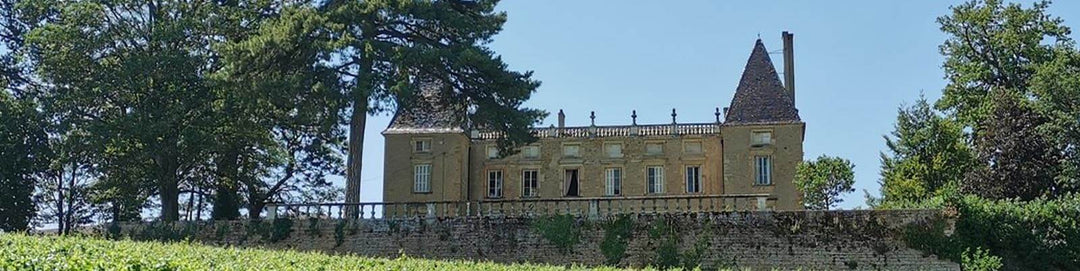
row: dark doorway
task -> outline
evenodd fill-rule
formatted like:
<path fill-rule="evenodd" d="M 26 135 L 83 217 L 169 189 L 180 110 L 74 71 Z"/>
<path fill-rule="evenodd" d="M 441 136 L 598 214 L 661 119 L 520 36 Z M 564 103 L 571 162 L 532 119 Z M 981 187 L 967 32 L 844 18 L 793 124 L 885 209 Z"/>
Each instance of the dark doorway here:
<path fill-rule="evenodd" d="M 580 196 L 579 193 L 579 175 L 577 169 L 568 169 L 565 171 L 566 191 L 565 196 L 570 197 L 576 197 Z"/>

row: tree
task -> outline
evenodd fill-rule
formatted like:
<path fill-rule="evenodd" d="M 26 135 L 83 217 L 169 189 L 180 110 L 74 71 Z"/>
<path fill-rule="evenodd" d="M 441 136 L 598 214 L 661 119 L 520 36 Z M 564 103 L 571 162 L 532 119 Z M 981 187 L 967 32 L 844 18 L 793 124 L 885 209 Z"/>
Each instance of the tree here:
<path fill-rule="evenodd" d="M 94 215 L 99 211 L 96 205 L 90 202 L 91 186 L 95 178 L 93 168 L 89 162 L 93 160 L 92 150 L 86 144 L 84 131 L 67 130 L 53 122 L 48 122 L 48 128 L 50 136 L 48 147 L 51 151 L 51 158 L 48 162 L 48 169 L 35 176 L 37 180 L 35 203 L 38 209 L 37 222 L 56 223 L 58 233 L 63 234 L 69 233 L 78 226 L 92 223 Z"/>
<path fill-rule="evenodd" d="M 952 14 L 938 18 L 941 28 L 949 37 L 940 48 L 946 59 L 944 66 L 948 83 L 937 106 L 956 116 L 958 122 L 971 131 L 975 144 L 1004 144 L 997 147 L 1020 146 L 1029 140 L 1040 141 L 1041 152 L 1052 153 L 1057 160 L 1045 167 L 1030 169 L 995 167 L 997 171 L 1022 170 L 1036 170 L 1045 172 L 1000 172 L 1002 176 L 1052 176 L 1062 189 L 1080 192 L 1080 122 L 1075 121 L 1080 114 L 1080 79 L 1080 58 L 1074 41 L 1068 37 L 1071 31 L 1062 20 L 1047 13 L 1048 2 L 1038 2 L 1026 8 L 1019 4 L 1003 4 L 1001 0 L 970 1 L 953 8 Z M 1040 121 L 1028 138 L 1002 136 L 997 132 L 982 132 L 987 129 L 1009 129 L 987 126 L 997 124 L 994 117 L 1001 114 L 1021 116 Z M 1013 93 L 1008 95 L 1021 100 L 1012 105 L 999 106 L 992 96 L 994 92 Z M 994 111 L 1011 109 L 1032 111 L 1030 113 Z M 1008 187 L 1000 187 L 995 190 L 1008 191 Z M 1059 195 L 1062 191 L 1043 191 Z M 989 165 L 994 162 L 982 160 L 983 164 Z M 1021 140 L 1016 142 L 1006 142 L 1002 140 Z M 995 138 L 978 138 L 983 136 L 994 136 Z M 995 146 L 982 146 L 987 150 Z M 981 154 L 981 158 L 991 158 Z"/>
<path fill-rule="evenodd" d="M 941 196 L 946 191 L 955 190 L 966 172 L 970 171 L 973 166 L 974 158 L 961 127 L 958 123 L 934 110 L 925 98 L 921 96 L 915 103 L 909 107 L 899 109 L 893 132 L 884 137 L 888 151 L 881 153 L 881 198 L 870 201 L 880 205 L 900 207 L 911 204 L 916 204 L 930 197 Z"/>
<path fill-rule="evenodd" d="M 980 165 L 966 177 L 961 190 L 984 197 L 994 199 L 1017 198 L 1023 200 L 1030 200 L 1042 196 L 1055 196 L 1062 192 L 1053 175 L 1058 165 L 1060 152 L 1048 151 L 1053 149 L 1052 143 L 1040 135 L 1036 128 L 1050 120 L 1031 109 L 1017 93 L 1001 90 L 992 92 L 993 103 L 990 117 L 994 120 L 981 123 L 982 128 L 976 137 L 975 148 Z"/>
<path fill-rule="evenodd" d="M 0 0 L 0 89 L 13 92 L 18 97 L 26 82 L 26 66 L 21 63 L 17 60 L 15 52 L 22 48 L 24 41 L 22 37 L 28 27 L 23 21 L 19 19 L 20 14 L 16 8 L 17 0 Z"/>
<path fill-rule="evenodd" d="M 0 92 L 0 117 L 0 142 L 0 192 L 0 227 L 0 231 L 19 231 L 26 230 L 31 219 L 35 213 L 35 207 L 32 200 L 35 182 L 33 176 L 45 170 L 49 157 L 43 121 L 35 105 L 25 100 L 18 100 L 5 90 Z"/>
<path fill-rule="evenodd" d="M 326 66 L 312 65 L 326 61 L 331 33 L 326 31 L 324 18 L 308 5 L 288 5 L 280 8 L 280 12 L 257 20 L 232 20 L 237 22 L 256 21 L 258 26 L 247 29 L 222 47 L 221 52 L 225 65 L 216 77 L 222 85 L 223 106 L 217 110 L 222 121 L 216 134 L 222 144 L 218 147 L 216 169 L 219 181 L 214 208 L 214 218 L 235 218 L 239 213 L 236 195 L 239 191 L 247 203 L 249 216 L 255 219 L 267 203 L 292 199 L 302 186 L 312 193 L 330 193 L 332 185 L 326 179 L 327 175 L 342 173 L 343 160 L 338 154 L 344 147 L 344 137 L 342 111 L 347 102 L 335 71 Z"/>
<path fill-rule="evenodd" d="M 283 10 L 303 10 L 318 13 L 309 2 L 224 1 L 194 2 L 123 1 L 119 2 L 81 1 L 63 2 L 29 1 L 22 4 L 28 20 L 36 25 L 25 36 L 31 49 L 25 50 L 34 67 L 36 97 L 64 130 L 55 132 L 58 138 L 74 132 L 84 133 L 88 160 L 83 175 L 95 176 L 87 194 L 95 204 L 104 205 L 113 219 L 137 219 L 143 208 L 160 203 L 162 219 L 170 222 L 180 218 L 182 196 L 187 195 L 187 218 L 199 218 L 205 197 L 211 197 L 213 219 L 234 219 L 240 216 L 239 208 L 246 203 L 254 218 L 266 203 L 307 194 L 331 196 L 334 190 L 324 176 L 341 172 L 340 150 L 344 144 L 342 112 L 346 101 L 337 72 L 323 64 L 332 52 L 328 42 L 333 41 L 330 31 L 308 37 L 308 31 L 328 29 L 325 21 L 302 20 L 303 11 L 284 15 Z M 49 182 L 61 194 L 63 183 Z M 314 191 L 296 191 L 300 187 Z"/>
<path fill-rule="evenodd" d="M 129 190 L 134 180 L 152 182 L 161 205 L 161 219 L 172 222 L 179 218 L 179 196 L 181 183 L 188 182 L 207 156 L 211 140 L 208 134 L 212 115 L 208 113 L 214 101 L 206 78 L 215 66 L 206 49 L 212 46 L 210 14 L 216 6 L 206 2 L 113 1 L 27 1 L 28 21 L 43 23 L 28 32 L 26 41 L 41 87 L 41 99 L 47 103 L 50 110 L 72 125 L 90 132 L 92 142 L 101 148 L 106 158 L 100 161 L 106 177 L 99 185 L 115 184 L 114 189 Z M 114 196 L 138 197 L 143 194 L 113 193 Z"/>
<path fill-rule="evenodd" d="M 506 14 L 494 11 L 497 0 L 466 1 L 462 0 L 437 0 L 433 1 L 328 1 L 316 8 L 319 12 L 311 16 L 324 16 L 333 47 L 327 55 L 333 59 L 310 64 L 333 68 L 350 102 L 348 148 L 346 176 L 346 202 L 358 202 L 364 135 L 367 114 L 391 111 L 394 106 L 407 107 L 417 94 L 419 81 L 434 80 L 446 85 L 439 101 L 457 108 L 468 108 L 468 120 L 474 128 L 496 131 L 504 135 L 497 141 L 502 152 L 509 152 L 516 146 L 536 140 L 529 128 L 547 113 L 521 106 L 540 84 L 531 78 L 531 72 L 522 73 L 510 71 L 505 63 L 486 46 L 499 31 L 506 20 Z M 351 216 L 355 215 L 355 210 L 350 210 Z"/>
<path fill-rule="evenodd" d="M 796 170 L 795 185 L 803 194 L 803 205 L 809 210 L 827 210 L 842 202 L 840 195 L 846 193 L 855 191 L 852 187 L 854 183 L 854 165 L 847 159 L 822 155 L 815 160 L 801 162 Z"/>

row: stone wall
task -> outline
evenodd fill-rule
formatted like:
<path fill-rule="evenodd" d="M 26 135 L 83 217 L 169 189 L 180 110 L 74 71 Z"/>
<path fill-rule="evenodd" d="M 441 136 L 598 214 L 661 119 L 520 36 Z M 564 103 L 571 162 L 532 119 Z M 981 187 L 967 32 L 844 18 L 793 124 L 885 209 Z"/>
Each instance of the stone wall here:
<path fill-rule="evenodd" d="M 389 220 L 361 220 L 353 221 L 310 219 L 277 220 L 275 225 L 269 222 L 223 222 L 172 227 L 172 231 L 183 231 L 195 240 L 211 244 L 319 251 L 382 257 L 396 257 L 402 254 L 422 258 L 485 260 L 507 263 L 544 263 L 560 265 L 575 263 L 593 266 L 613 264 L 626 267 L 698 265 L 706 269 L 723 268 L 830 270 L 960 270 L 958 265 L 906 247 L 900 233 L 906 226 L 943 220 L 939 210 L 905 210 L 900 211 L 801 211 L 634 215 L 592 221 L 569 217 L 509 218 L 467 217 L 439 219 Z M 161 239 L 161 225 L 125 226 L 122 233 L 135 239 Z"/>

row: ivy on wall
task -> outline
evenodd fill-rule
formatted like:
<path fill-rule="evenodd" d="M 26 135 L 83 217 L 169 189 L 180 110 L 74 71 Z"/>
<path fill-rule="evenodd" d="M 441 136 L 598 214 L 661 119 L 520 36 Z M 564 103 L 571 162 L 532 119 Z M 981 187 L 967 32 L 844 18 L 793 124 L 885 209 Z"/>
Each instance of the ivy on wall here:
<path fill-rule="evenodd" d="M 574 217 L 570 215 L 552 215 L 554 216 L 540 217 L 534 220 L 532 225 L 533 229 L 541 235 L 545 239 L 554 245 L 564 254 L 568 254 L 572 252 L 572 248 L 580 242 L 581 228 Z"/>
<path fill-rule="evenodd" d="M 600 246 L 601 251 L 606 259 L 606 264 L 611 265 L 618 265 L 625 256 L 625 252 L 629 241 L 633 233 L 634 221 L 629 215 L 620 215 L 614 219 L 603 224 L 604 232 L 604 238 Z"/>

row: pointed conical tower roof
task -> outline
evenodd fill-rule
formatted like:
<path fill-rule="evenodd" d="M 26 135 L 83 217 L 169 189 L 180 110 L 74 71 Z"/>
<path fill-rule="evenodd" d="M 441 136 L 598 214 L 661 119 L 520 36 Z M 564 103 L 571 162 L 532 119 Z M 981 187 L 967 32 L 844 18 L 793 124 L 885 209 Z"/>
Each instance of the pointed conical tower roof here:
<path fill-rule="evenodd" d="M 726 114 L 725 123 L 734 124 L 786 122 L 796 122 L 800 121 L 797 109 L 795 108 L 793 100 L 786 91 L 780 80 L 777 72 L 762 41 L 758 39 L 748 60 L 732 101 Z"/>

